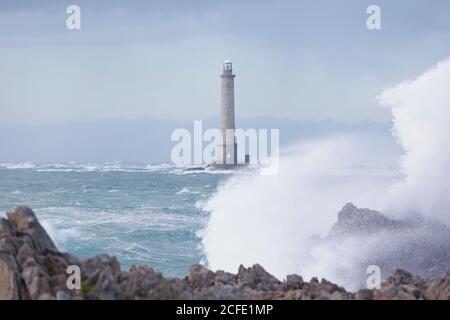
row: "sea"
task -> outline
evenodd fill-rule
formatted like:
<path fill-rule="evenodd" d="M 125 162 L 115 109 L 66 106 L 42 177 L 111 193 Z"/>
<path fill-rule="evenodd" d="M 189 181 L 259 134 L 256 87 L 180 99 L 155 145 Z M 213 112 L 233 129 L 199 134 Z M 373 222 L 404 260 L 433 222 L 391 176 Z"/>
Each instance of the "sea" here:
<path fill-rule="evenodd" d="M 220 183 L 225 181 L 232 173 L 225 171 L 187 171 L 185 167 L 180 167 L 165 163 L 150 164 L 144 163 L 71 163 L 0 163 L 0 209 L 2 215 L 20 205 L 25 205 L 32 208 L 40 221 L 61 251 L 69 252 L 80 257 L 87 257 L 103 253 L 118 257 L 123 270 L 127 270 L 131 265 L 146 264 L 168 276 L 184 276 L 192 264 L 206 261 L 201 245 L 201 234 L 208 220 L 208 212 L 203 211 L 202 206 L 216 191 Z"/>

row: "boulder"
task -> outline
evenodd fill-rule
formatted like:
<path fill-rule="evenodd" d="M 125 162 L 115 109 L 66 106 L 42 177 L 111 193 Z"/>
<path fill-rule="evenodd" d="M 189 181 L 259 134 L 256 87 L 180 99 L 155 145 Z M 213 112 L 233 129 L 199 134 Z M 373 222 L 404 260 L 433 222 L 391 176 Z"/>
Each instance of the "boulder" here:
<path fill-rule="evenodd" d="M 147 296 L 150 290 L 156 287 L 158 283 L 162 280 L 162 276 L 160 272 L 155 272 L 153 269 L 146 266 L 132 266 L 127 273 L 123 273 L 120 277 L 121 278 L 120 282 L 122 290 L 126 296 L 131 297 L 143 297 Z"/>
<path fill-rule="evenodd" d="M 404 222 L 391 219 L 386 217 L 378 211 L 367 209 L 360 209 L 351 203 L 347 203 L 338 214 L 338 221 L 333 225 L 330 233 L 330 237 L 339 237 L 360 234 L 367 234 L 381 231 L 401 229 L 407 226 L 410 224 Z"/>
<path fill-rule="evenodd" d="M 431 280 L 432 281 L 428 282 L 427 287 L 424 293 L 424 298 L 428 300 L 450 300 L 450 273 L 447 273 L 443 278 Z"/>
<path fill-rule="evenodd" d="M 293 290 L 302 289 L 304 285 L 304 282 L 302 277 L 294 274 L 293 275 L 289 275 L 286 277 L 285 288 L 289 290 Z"/>
<path fill-rule="evenodd" d="M 215 275 L 214 273 L 203 266 L 199 264 L 195 264 L 189 269 L 187 279 L 189 284 L 190 284 L 195 288 L 206 288 L 215 284 Z"/>
<path fill-rule="evenodd" d="M 115 270 L 109 266 L 105 266 L 102 270 L 99 275 L 96 283 L 94 288 L 88 293 L 91 295 L 96 297 L 101 300 L 120 300 L 126 298 L 121 289 L 117 281 Z"/>
<path fill-rule="evenodd" d="M 97 281 L 100 274 L 104 269 L 108 268 L 110 273 L 114 275 L 119 275 L 121 271 L 120 265 L 116 257 L 112 257 L 106 254 L 102 254 L 89 258 L 83 259 L 80 264 L 81 273 L 83 282 L 90 284 L 95 284 Z"/>
<path fill-rule="evenodd" d="M 36 246 L 38 250 L 42 251 L 49 250 L 57 250 L 56 246 L 52 240 L 48 235 L 45 230 L 41 225 L 36 217 L 35 213 L 28 207 L 18 207 L 12 212 L 7 213 L 8 221 L 14 226 L 16 230 L 22 233 L 28 234 L 33 239 Z"/>
<path fill-rule="evenodd" d="M 51 295 L 51 291 L 49 281 L 49 276 L 46 270 L 40 265 L 36 263 L 33 263 L 24 268 L 22 272 L 22 278 L 26 286 L 29 295 L 31 299 L 36 300 L 41 299 L 44 295 L 46 296 Z"/>
<path fill-rule="evenodd" d="M 355 300 L 373 300 L 374 296 L 373 294 L 373 290 L 367 289 L 360 289 L 355 295 Z"/>
<path fill-rule="evenodd" d="M 17 253 L 17 247 L 15 243 L 14 242 L 14 238 L 15 238 L 13 226 L 9 223 L 9 221 L 3 218 L 0 218 L 0 250 L 11 254 L 14 255 Z"/>
<path fill-rule="evenodd" d="M 13 257 L 7 254 L 0 253 L 0 300 L 15 300 L 20 299 L 19 288 L 20 277 L 17 265 Z"/>
<path fill-rule="evenodd" d="M 264 290 L 276 290 L 280 287 L 281 283 L 279 280 L 269 273 L 261 266 L 258 263 L 249 268 L 246 268 L 241 265 L 236 276 L 237 278 L 237 282 L 253 289 Z"/>

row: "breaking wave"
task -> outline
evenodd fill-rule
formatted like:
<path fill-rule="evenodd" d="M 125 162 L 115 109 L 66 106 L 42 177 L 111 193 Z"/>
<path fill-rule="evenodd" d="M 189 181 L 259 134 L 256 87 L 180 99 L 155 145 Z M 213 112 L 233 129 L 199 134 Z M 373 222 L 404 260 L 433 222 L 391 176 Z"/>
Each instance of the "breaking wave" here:
<path fill-rule="evenodd" d="M 450 115 L 450 92 L 447 87 L 450 82 L 450 59 L 440 64 L 413 81 L 405 82 L 380 94 L 380 102 L 392 112 L 394 136 L 388 139 L 381 137 L 337 136 L 311 141 L 305 141 L 284 151 L 280 158 L 279 173 L 270 177 L 257 175 L 234 177 L 220 187 L 218 192 L 202 207 L 211 213 L 202 241 L 209 268 L 235 272 L 240 264 L 248 265 L 259 263 L 281 279 L 292 272 L 307 277 L 323 277 L 349 288 L 357 286 L 351 279 L 336 278 L 336 270 L 354 268 L 356 260 L 373 255 L 382 255 L 380 244 L 387 239 L 351 239 L 338 244 L 318 245 L 314 239 L 325 236 L 337 218 L 336 213 L 349 201 L 359 206 L 380 210 L 396 217 L 420 215 L 436 218 L 448 223 L 450 219 Z M 401 147 L 396 150 L 396 141 Z"/>

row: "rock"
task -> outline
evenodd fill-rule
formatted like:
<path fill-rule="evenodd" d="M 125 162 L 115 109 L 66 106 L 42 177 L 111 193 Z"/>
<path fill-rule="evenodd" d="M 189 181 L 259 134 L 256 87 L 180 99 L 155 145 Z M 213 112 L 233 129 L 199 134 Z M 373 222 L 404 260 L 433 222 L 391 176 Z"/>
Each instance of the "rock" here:
<path fill-rule="evenodd" d="M 162 280 L 162 276 L 160 272 L 155 272 L 153 269 L 146 266 L 132 266 L 128 272 L 122 275 L 121 284 L 122 291 L 130 298 L 135 297 L 144 297 L 148 295 L 149 291 L 155 287 Z"/>
<path fill-rule="evenodd" d="M 1 217 L 0 222 L 0 250 L 10 254 L 14 255 L 17 253 L 17 249 L 15 244 L 13 240 L 14 236 L 14 232 L 13 228 L 9 222 L 9 221 Z"/>
<path fill-rule="evenodd" d="M 19 284 L 20 278 L 17 266 L 14 259 L 9 255 L 0 253 L 0 300 L 16 300 L 20 298 L 19 291 Z"/>
<path fill-rule="evenodd" d="M 280 281 L 270 274 L 262 267 L 258 264 L 256 264 L 252 267 L 246 268 L 241 265 L 238 272 L 237 277 L 237 282 L 248 286 L 253 289 L 264 290 L 275 290 L 281 285 Z"/>
<path fill-rule="evenodd" d="M 233 284 L 236 282 L 235 275 L 234 275 L 230 273 L 220 270 L 215 273 L 215 282 L 218 284 L 225 284 L 223 285 Z"/>
<path fill-rule="evenodd" d="M 423 299 L 423 292 L 426 285 L 424 281 L 419 277 L 415 277 L 410 273 L 404 270 L 397 269 L 388 277 L 381 284 L 381 289 L 376 289 L 373 291 L 374 299 L 377 300 L 414 300 Z"/>
<path fill-rule="evenodd" d="M 41 295 L 46 294 L 51 295 L 51 291 L 49 281 L 49 277 L 47 271 L 39 264 L 35 263 L 34 265 L 27 266 L 22 272 L 22 278 L 25 283 L 28 292 L 31 299 L 38 300 Z"/>
<path fill-rule="evenodd" d="M 374 289 L 373 292 L 373 300 L 393 300 L 393 299 L 398 293 L 398 291 L 394 289 L 390 288 L 385 288 L 381 289 Z"/>
<path fill-rule="evenodd" d="M 317 283 L 318 285 L 319 281 L 317 277 L 313 277 L 312 279 L 311 277 L 310 283 Z"/>
<path fill-rule="evenodd" d="M 236 284 L 230 284 L 232 283 L 228 284 L 227 284 L 219 286 L 215 288 L 211 292 L 207 292 L 204 296 L 197 297 L 200 298 L 206 299 L 223 300 L 242 299 L 246 298 L 249 299 L 251 296 L 251 294 L 246 296 L 245 294 L 246 292 L 242 288 L 242 287 Z"/>
<path fill-rule="evenodd" d="M 189 283 L 194 287 L 197 288 L 206 288 L 213 285 L 215 281 L 215 275 L 214 273 L 203 266 L 199 264 L 195 264 L 189 269 L 187 278 Z"/>
<path fill-rule="evenodd" d="M 34 213 L 30 208 L 26 207 L 18 207 L 12 212 L 6 213 L 10 223 L 15 227 L 17 231 L 28 234 L 33 238 L 34 242 L 39 250 L 43 251 L 48 250 L 57 250 L 57 249 L 54 243 L 40 224 L 37 219 Z"/>
<path fill-rule="evenodd" d="M 64 273 L 57 273 L 59 274 L 55 274 L 49 277 L 49 282 L 51 289 L 52 287 L 52 292 L 55 292 L 67 290 L 67 275 Z"/>
<path fill-rule="evenodd" d="M 4 218 L 0 218 L 0 236 L 3 237 L 12 237 L 14 234 L 14 230 L 12 226 L 9 221 Z"/>
<path fill-rule="evenodd" d="M 385 281 L 390 282 L 391 282 L 395 284 L 396 285 L 405 284 L 409 284 L 413 283 L 414 278 L 413 278 L 412 274 L 404 270 L 398 269 L 396 269 L 392 275 Z"/>
<path fill-rule="evenodd" d="M 383 274 L 391 274 L 398 268 L 407 270 L 412 274 L 428 279 L 440 277 L 450 266 L 450 241 L 450 228 L 439 221 L 416 217 L 400 220 L 392 219 L 377 211 L 358 208 L 354 205 L 348 202 L 338 214 L 338 220 L 332 227 L 327 237 L 315 240 L 318 245 L 334 247 L 338 249 L 346 250 L 346 246 L 353 242 L 356 246 L 362 245 L 365 249 L 362 253 L 351 260 L 353 272 L 348 272 L 347 266 L 342 268 L 336 267 L 335 274 L 338 274 L 345 281 L 357 282 L 356 286 L 364 287 L 367 279 L 366 269 L 370 264 L 382 267 Z"/>
<path fill-rule="evenodd" d="M 43 293 L 45 294 L 40 295 L 37 300 L 54 300 L 54 297 L 47 293 Z"/>
<path fill-rule="evenodd" d="M 18 253 L 16 257 L 16 259 L 19 264 L 22 268 L 24 267 L 26 263 L 29 258 L 34 258 L 35 251 L 29 247 L 28 243 L 24 243 L 20 248 Z"/>
<path fill-rule="evenodd" d="M 89 293 L 93 295 L 98 297 L 98 299 L 105 300 L 111 300 L 124 299 L 126 298 L 121 289 L 117 281 L 116 276 L 116 270 L 109 266 L 105 266 L 100 273 L 97 281 L 94 288 Z"/>
<path fill-rule="evenodd" d="M 120 265 L 117 259 L 106 254 L 101 254 L 94 257 L 89 258 L 81 260 L 80 267 L 81 271 L 82 281 L 90 285 L 94 285 L 98 280 L 98 278 L 103 270 L 107 268 L 113 275 L 119 275 L 121 271 Z"/>
<path fill-rule="evenodd" d="M 424 293 L 424 298 L 428 300 L 450 300 L 450 275 L 446 274 L 443 278 L 433 280 L 429 282 L 426 289 Z"/>
<path fill-rule="evenodd" d="M 338 214 L 338 220 L 332 227 L 330 234 L 331 237 L 340 237 L 348 235 L 363 234 L 373 233 L 379 231 L 393 230 L 407 226 L 409 224 L 399 221 L 390 219 L 381 214 L 380 212 L 368 209 L 360 209 L 351 203 L 347 203 Z"/>
<path fill-rule="evenodd" d="M 288 290 L 293 290 L 302 289 L 304 285 L 304 282 L 302 277 L 294 274 L 292 275 L 288 275 L 286 278 L 286 280 L 285 285 Z"/>
<path fill-rule="evenodd" d="M 345 300 L 349 299 L 366 300 L 382 300 L 450 299 L 450 274 L 430 280 L 415 276 L 408 271 L 397 269 L 381 283 L 381 288 L 373 290 L 363 289 L 354 294 L 325 279 L 312 278 L 310 282 L 304 282 L 302 277 L 295 275 L 288 275 L 283 283 L 257 264 L 249 268 L 240 266 L 237 274 L 220 271 L 214 272 L 199 264 L 193 265 L 185 278 L 166 278 L 160 273 L 147 266 L 133 266 L 126 272 L 121 270 L 118 260 L 114 257 L 104 254 L 81 260 L 71 254 L 58 252 L 50 238 L 42 227 L 31 209 L 23 207 L 19 207 L 5 219 L 0 219 L 0 299 L 69 300 L 91 299 L 95 300 L 138 299 L 258 299 Z M 382 218 L 375 212 L 359 209 L 349 204 L 341 211 L 337 227 L 333 230 L 339 234 L 351 225 L 369 232 L 377 230 L 378 226 L 399 227 L 396 223 Z M 81 290 L 69 290 L 66 283 L 68 278 L 67 269 L 71 265 L 80 266 L 82 286 Z M 443 266 L 449 266 L 444 261 Z"/>
<path fill-rule="evenodd" d="M 366 289 L 362 289 L 358 291 L 355 296 L 355 300 L 372 300 L 374 299 L 374 295 L 372 290 Z"/>

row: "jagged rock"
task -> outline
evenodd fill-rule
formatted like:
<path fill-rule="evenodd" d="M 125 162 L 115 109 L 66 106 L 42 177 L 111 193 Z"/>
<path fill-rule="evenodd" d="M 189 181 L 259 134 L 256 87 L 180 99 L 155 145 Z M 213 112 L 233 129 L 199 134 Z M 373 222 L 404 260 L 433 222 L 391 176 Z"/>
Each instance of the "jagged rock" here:
<path fill-rule="evenodd" d="M 440 279 L 436 279 L 429 282 L 426 289 L 424 293 L 424 298 L 428 300 L 450 300 L 450 273 L 447 273 L 444 277 Z"/>
<path fill-rule="evenodd" d="M 29 247 L 28 243 L 24 243 L 20 248 L 18 253 L 16 257 L 17 262 L 23 267 L 26 263 L 27 261 L 30 257 L 34 257 L 35 251 Z"/>
<path fill-rule="evenodd" d="M 4 218 L 0 218 L 0 236 L 4 237 L 8 236 L 12 237 L 14 233 L 14 231 L 13 227 L 10 223 L 9 221 Z"/>
<path fill-rule="evenodd" d="M 53 296 L 52 295 L 48 293 L 45 293 L 41 295 L 36 299 L 39 300 L 55 300 Z"/>
<path fill-rule="evenodd" d="M 204 288 L 205 288 L 213 285 L 215 281 L 215 277 L 214 273 L 203 266 L 199 264 L 195 264 L 189 269 L 187 278 L 189 283 L 194 287 L 199 288 L 197 287 Z"/>
<path fill-rule="evenodd" d="M 396 269 L 392 275 L 387 278 L 381 285 L 381 289 L 375 289 L 373 294 L 375 300 L 412 300 L 423 299 L 423 293 L 425 286 L 425 282 L 419 277 L 413 277 L 412 274 L 404 270 Z"/>
<path fill-rule="evenodd" d="M 37 219 L 34 213 L 30 208 L 26 207 L 18 207 L 15 211 L 7 213 L 8 218 L 10 223 L 15 227 L 17 231 L 25 233 L 32 237 L 38 249 L 42 251 L 47 250 L 57 250 L 57 249 L 54 243 L 40 224 Z"/>
<path fill-rule="evenodd" d="M 338 214 L 338 221 L 333 226 L 330 233 L 332 237 L 360 234 L 365 234 L 379 231 L 394 230 L 409 225 L 403 222 L 387 218 L 379 212 L 374 210 L 357 208 L 353 203 L 347 203 Z"/>
<path fill-rule="evenodd" d="M 81 260 L 80 266 L 82 277 L 83 282 L 90 284 L 95 284 L 97 281 L 100 274 L 105 268 L 109 268 L 113 274 L 118 274 L 121 272 L 120 265 L 116 257 L 111 257 L 106 254 L 101 254 L 94 257 L 89 258 Z"/>
<path fill-rule="evenodd" d="M 264 290 L 276 290 L 281 285 L 280 281 L 266 271 L 263 267 L 256 263 L 253 267 L 246 268 L 241 265 L 238 272 L 237 277 L 237 281 L 242 284 L 248 286 L 253 289 Z"/>
<path fill-rule="evenodd" d="M 16 264 L 14 258 L 6 254 L 0 253 L 0 300 L 16 300 L 20 298 L 19 291 L 19 278 L 20 280 L 18 269 Z"/>
<path fill-rule="evenodd" d="M 40 297 L 45 294 L 51 295 L 51 291 L 49 281 L 49 277 L 47 271 L 40 265 L 36 263 L 32 263 L 22 270 L 22 278 L 25 283 L 28 292 L 31 299 L 36 300 Z"/>
<path fill-rule="evenodd" d="M 412 284 L 414 281 L 412 274 L 407 271 L 399 269 L 396 269 L 392 275 L 386 279 L 385 283 L 392 283 L 397 286 L 401 284 Z"/>
<path fill-rule="evenodd" d="M 161 273 L 146 266 L 133 266 L 126 272 L 121 270 L 118 260 L 105 254 L 81 260 L 69 254 L 59 252 L 48 235 L 40 225 L 31 209 L 21 207 L 8 215 L 8 220 L 0 219 L 0 299 L 38 299 L 42 300 L 117 299 L 300 299 L 304 300 L 319 299 L 343 300 L 350 299 L 366 300 L 389 299 L 450 299 L 450 274 L 431 280 L 427 280 L 400 269 L 396 270 L 382 282 L 380 289 L 371 290 L 363 289 L 354 294 L 335 284 L 323 279 L 319 282 L 317 278 L 312 278 L 310 282 L 305 282 L 299 275 L 289 275 L 283 283 L 257 264 L 249 268 L 240 266 L 237 274 L 220 271 L 214 272 L 199 264 L 193 265 L 185 278 L 164 278 Z M 334 229 L 343 230 L 349 226 L 357 226 L 372 231 L 366 224 L 371 218 L 377 226 L 386 225 L 397 228 L 396 224 L 379 217 L 377 213 L 369 212 L 370 218 L 358 217 L 357 208 L 348 204 L 340 218 L 342 224 Z M 68 290 L 66 268 L 71 265 L 79 265 L 81 272 L 82 290 Z M 342 222 L 351 218 L 352 223 Z"/>
<path fill-rule="evenodd" d="M 52 292 L 55 292 L 67 290 L 67 277 L 65 273 L 57 273 L 59 274 L 55 274 L 49 277 L 49 282 L 51 289 L 52 287 Z"/>
<path fill-rule="evenodd" d="M 317 277 L 313 277 L 312 279 L 311 277 L 310 283 L 319 283 L 319 281 Z"/>
<path fill-rule="evenodd" d="M 355 300 L 373 300 L 374 297 L 373 292 L 372 290 L 366 289 L 360 289 L 355 295 Z"/>
<path fill-rule="evenodd" d="M 114 269 L 108 265 L 108 266 L 104 267 L 100 273 L 94 288 L 90 293 L 95 296 L 102 300 L 110 300 L 125 299 L 125 296 L 122 291 L 117 281 L 116 276 L 116 270 L 112 270 Z"/>
<path fill-rule="evenodd" d="M 17 249 L 15 244 L 13 240 L 14 236 L 14 231 L 12 226 L 9 222 L 9 221 L 1 217 L 0 222 L 0 250 L 11 254 L 14 255 L 17 253 Z"/>
<path fill-rule="evenodd" d="M 249 299 L 252 295 L 250 290 L 245 290 L 242 286 L 235 284 L 221 284 L 212 290 L 205 292 L 205 295 L 201 296 L 196 296 L 200 299 L 225 300 L 240 299 Z"/>
<path fill-rule="evenodd" d="M 302 289 L 304 285 L 304 282 L 302 277 L 294 274 L 292 275 L 288 275 L 286 278 L 286 280 L 285 285 L 288 290 L 293 290 Z"/>
<path fill-rule="evenodd" d="M 413 274 L 429 279 L 439 277 L 450 267 L 450 228 L 439 221 L 413 216 L 403 220 L 396 220 L 388 218 L 378 211 L 358 208 L 349 202 L 338 214 L 338 220 L 332 227 L 328 236 L 323 239 L 318 240 L 321 246 L 328 246 L 345 251 L 347 246 L 354 245 L 358 246 L 363 245 L 365 249 L 361 254 L 355 256 L 342 267 L 337 267 L 334 272 L 344 281 L 355 283 L 355 288 L 364 286 L 367 279 L 366 268 L 371 265 L 381 266 L 383 275 L 392 274 L 397 267 L 408 270 Z"/>
<path fill-rule="evenodd" d="M 184 298 L 183 291 L 178 291 L 182 288 L 187 288 L 187 286 L 183 285 L 180 287 L 179 279 L 169 279 L 161 278 L 157 283 L 148 293 L 146 297 L 147 299 L 160 300 L 178 300 Z"/>
<path fill-rule="evenodd" d="M 146 266 L 132 266 L 127 273 L 121 273 L 120 278 L 121 288 L 125 295 L 129 297 L 146 297 L 149 291 L 153 288 L 161 281 L 162 277 L 161 273 L 153 271 L 155 270 Z"/>
<path fill-rule="evenodd" d="M 230 273 L 220 270 L 215 273 L 214 278 L 216 284 L 224 284 L 222 285 L 232 284 L 236 282 L 235 275 L 234 275 Z"/>

